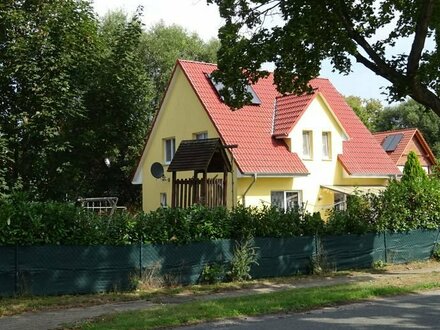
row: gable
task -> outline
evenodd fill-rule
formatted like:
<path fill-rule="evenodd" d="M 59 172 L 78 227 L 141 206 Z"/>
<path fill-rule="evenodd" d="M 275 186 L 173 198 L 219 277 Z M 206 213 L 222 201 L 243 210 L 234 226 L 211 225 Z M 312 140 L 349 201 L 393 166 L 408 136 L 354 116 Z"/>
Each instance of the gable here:
<path fill-rule="evenodd" d="M 394 148 L 389 148 L 388 154 L 397 166 L 404 166 L 408 155 L 410 151 L 414 151 L 417 154 L 422 165 L 429 166 L 436 163 L 436 159 L 425 139 L 418 129 L 412 128 L 404 129 L 374 133 L 374 135 L 377 140 L 384 148 L 388 139 L 391 143 L 397 136 L 401 136 Z"/>
<path fill-rule="evenodd" d="M 176 150 L 182 140 L 194 139 L 194 133 L 207 132 L 209 137 L 214 138 L 220 137 L 218 133 L 204 109 L 187 78 L 180 66 L 176 65 L 167 90 L 160 107 L 156 115 L 149 133 L 142 156 L 132 180 L 133 184 L 141 184 L 145 175 L 149 176 L 150 164 L 156 162 L 163 163 L 164 156 L 163 139 L 171 138 L 175 138 L 176 146 Z"/>
<path fill-rule="evenodd" d="M 342 140 L 348 140 L 349 138 L 344 128 L 338 119 L 325 100 L 324 96 L 319 92 L 314 99 L 310 103 L 305 110 L 302 116 L 298 119 L 289 135 L 290 136 L 295 132 L 302 132 L 303 130 L 328 131 L 338 135 Z"/>

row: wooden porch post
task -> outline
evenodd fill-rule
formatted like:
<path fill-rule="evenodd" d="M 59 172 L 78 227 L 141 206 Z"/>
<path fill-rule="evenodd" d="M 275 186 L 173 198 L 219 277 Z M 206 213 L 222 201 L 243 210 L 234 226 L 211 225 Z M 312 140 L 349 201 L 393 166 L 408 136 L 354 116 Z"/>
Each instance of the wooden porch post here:
<path fill-rule="evenodd" d="M 207 171 L 204 171 L 203 174 L 203 178 L 201 184 L 201 204 L 205 206 L 207 205 Z"/>
<path fill-rule="evenodd" d="M 227 189 L 228 173 L 226 169 L 225 168 L 223 175 L 223 198 L 222 202 L 223 206 L 227 207 Z"/>
<path fill-rule="evenodd" d="M 198 194 L 199 196 L 198 187 L 198 175 L 197 171 L 194 171 L 193 184 L 193 196 L 191 205 L 198 203 Z"/>
<path fill-rule="evenodd" d="M 176 173 L 174 170 L 172 173 L 172 197 L 171 195 L 172 203 L 172 208 L 175 208 L 176 206 L 176 198 L 177 200 L 176 191 Z"/>

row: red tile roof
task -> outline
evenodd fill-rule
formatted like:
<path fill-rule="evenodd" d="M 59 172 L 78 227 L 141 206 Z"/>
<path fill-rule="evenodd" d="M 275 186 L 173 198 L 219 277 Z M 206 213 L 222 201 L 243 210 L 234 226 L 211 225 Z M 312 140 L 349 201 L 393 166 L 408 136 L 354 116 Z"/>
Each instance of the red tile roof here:
<path fill-rule="evenodd" d="M 253 88 L 261 101 L 261 105 L 248 105 L 236 111 L 232 111 L 228 106 L 221 101 L 216 91 L 206 76 L 216 69 L 217 65 L 190 61 L 179 60 L 177 65 L 180 65 L 225 144 L 238 144 L 238 148 L 232 150 L 233 155 L 241 173 L 279 174 L 307 174 L 308 171 L 296 153 L 291 153 L 282 139 L 275 139 L 272 134 L 279 135 L 287 134 L 312 100 L 314 95 L 296 96 L 292 95 L 281 97 L 274 87 L 272 75 L 265 79 L 261 79 Z M 352 175 L 391 175 L 401 173 L 372 135 L 346 103 L 344 99 L 327 79 L 318 79 L 311 80 L 312 88 L 318 88 L 347 133 L 349 137 L 348 141 L 343 142 L 343 153 L 338 157 L 346 171 Z M 275 99 L 278 111 L 274 112 Z"/>
<path fill-rule="evenodd" d="M 238 148 L 232 149 L 233 156 L 239 168 L 242 173 L 279 174 L 307 174 L 308 171 L 296 153 L 291 153 L 283 140 L 272 138 L 273 109 L 275 97 L 279 95 L 273 86 L 270 79 L 259 80 L 261 81 L 252 87 L 261 101 L 261 105 L 248 105 L 236 111 L 232 111 L 228 106 L 221 101 L 216 91 L 206 76 L 216 69 L 216 65 L 189 61 L 180 60 L 179 63 L 190 82 L 225 144 L 238 144 Z"/>
<path fill-rule="evenodd" d="M 427 156 L 434 165 L 436 163 L 436 159 L 430 148 L 428 144 L 419 130 L 415 128 L 407 128 L 403 129 L 393 130 L 374 133 L 373 134 L 379 144 L 382 144 L 386 137 L 393 135 L 402 134 L 404 135 L 397 145 L 394 151 L 386 152 L 396 165 L 398 163 L 400 158 L 404 155 L 406 148 L 413 138 L 417 138 L 419 142 L 425 150 Z"/>

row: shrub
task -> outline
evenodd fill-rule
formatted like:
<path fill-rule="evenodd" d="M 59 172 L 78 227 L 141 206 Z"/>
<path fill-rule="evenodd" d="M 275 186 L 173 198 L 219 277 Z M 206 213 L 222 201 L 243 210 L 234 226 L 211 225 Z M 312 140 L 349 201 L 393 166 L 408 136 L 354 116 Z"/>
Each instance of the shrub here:
<path fill-rule="evenodd" d="M 376 215 L 376 209 L 379 197 L 372 194 L 365 195 L 358 195 L 348 196 L 347 201 L 347 210 L 332 210 L 325 227 L 325 233 L 335 235 L 346 234 L 361 234 L 375 231 Z"/>

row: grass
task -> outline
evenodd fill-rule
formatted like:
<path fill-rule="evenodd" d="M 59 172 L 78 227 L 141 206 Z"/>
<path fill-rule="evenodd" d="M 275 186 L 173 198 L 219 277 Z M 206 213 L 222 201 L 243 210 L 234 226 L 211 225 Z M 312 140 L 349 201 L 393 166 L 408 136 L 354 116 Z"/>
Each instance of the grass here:
<path fill-rule="evenodd" d="M 362 283 L 324 287 L 293 289 L 271 293 L 208 301 L 201 301 L 160 307 L 141 311 L 120 313 L 87 322 L 70 329 L 96 330 L 105 329 L 151 329 L 193 324 L 208 321 L 257 315 L 304 311 L 319 307 L 328 306 L 349 302 L 355 302 L 382 296 L 405 294 L 427 289 L 440 288 L 440 281 L 427 282 L 425 279 L 415 284 L 403 283 L 399 285 L 391 285 L 384 283 Z"/>
<path fill-rule="evenodd" d="M 221 283 L 209 285 L 200 285 L 182 286 L 159 288 L 152 287 L 132 292 L 115 292 L 95 294 L 77 295 L 49 296 L 21 296 L 6 298 L 0 297 L 0 317 L 16 315 L 25 312 L 50 311 L 78 307 L 84 307 L 104 304 L 109 303 L 139 300 L 153 300 L 171 296 L 180 295 L 194 296 L 212 294 L 212 293 L 232 291 L 268 285 L 287 284 L 293 284 L 304 279 L 321 279 L 325 276 L 294 276 L 292 277 L 275 278 L 242 282 Z M 325 277 L 344 276 L 349 274 L 348 272 L 337 272 L 339 273 L 329 274 Z"/>

